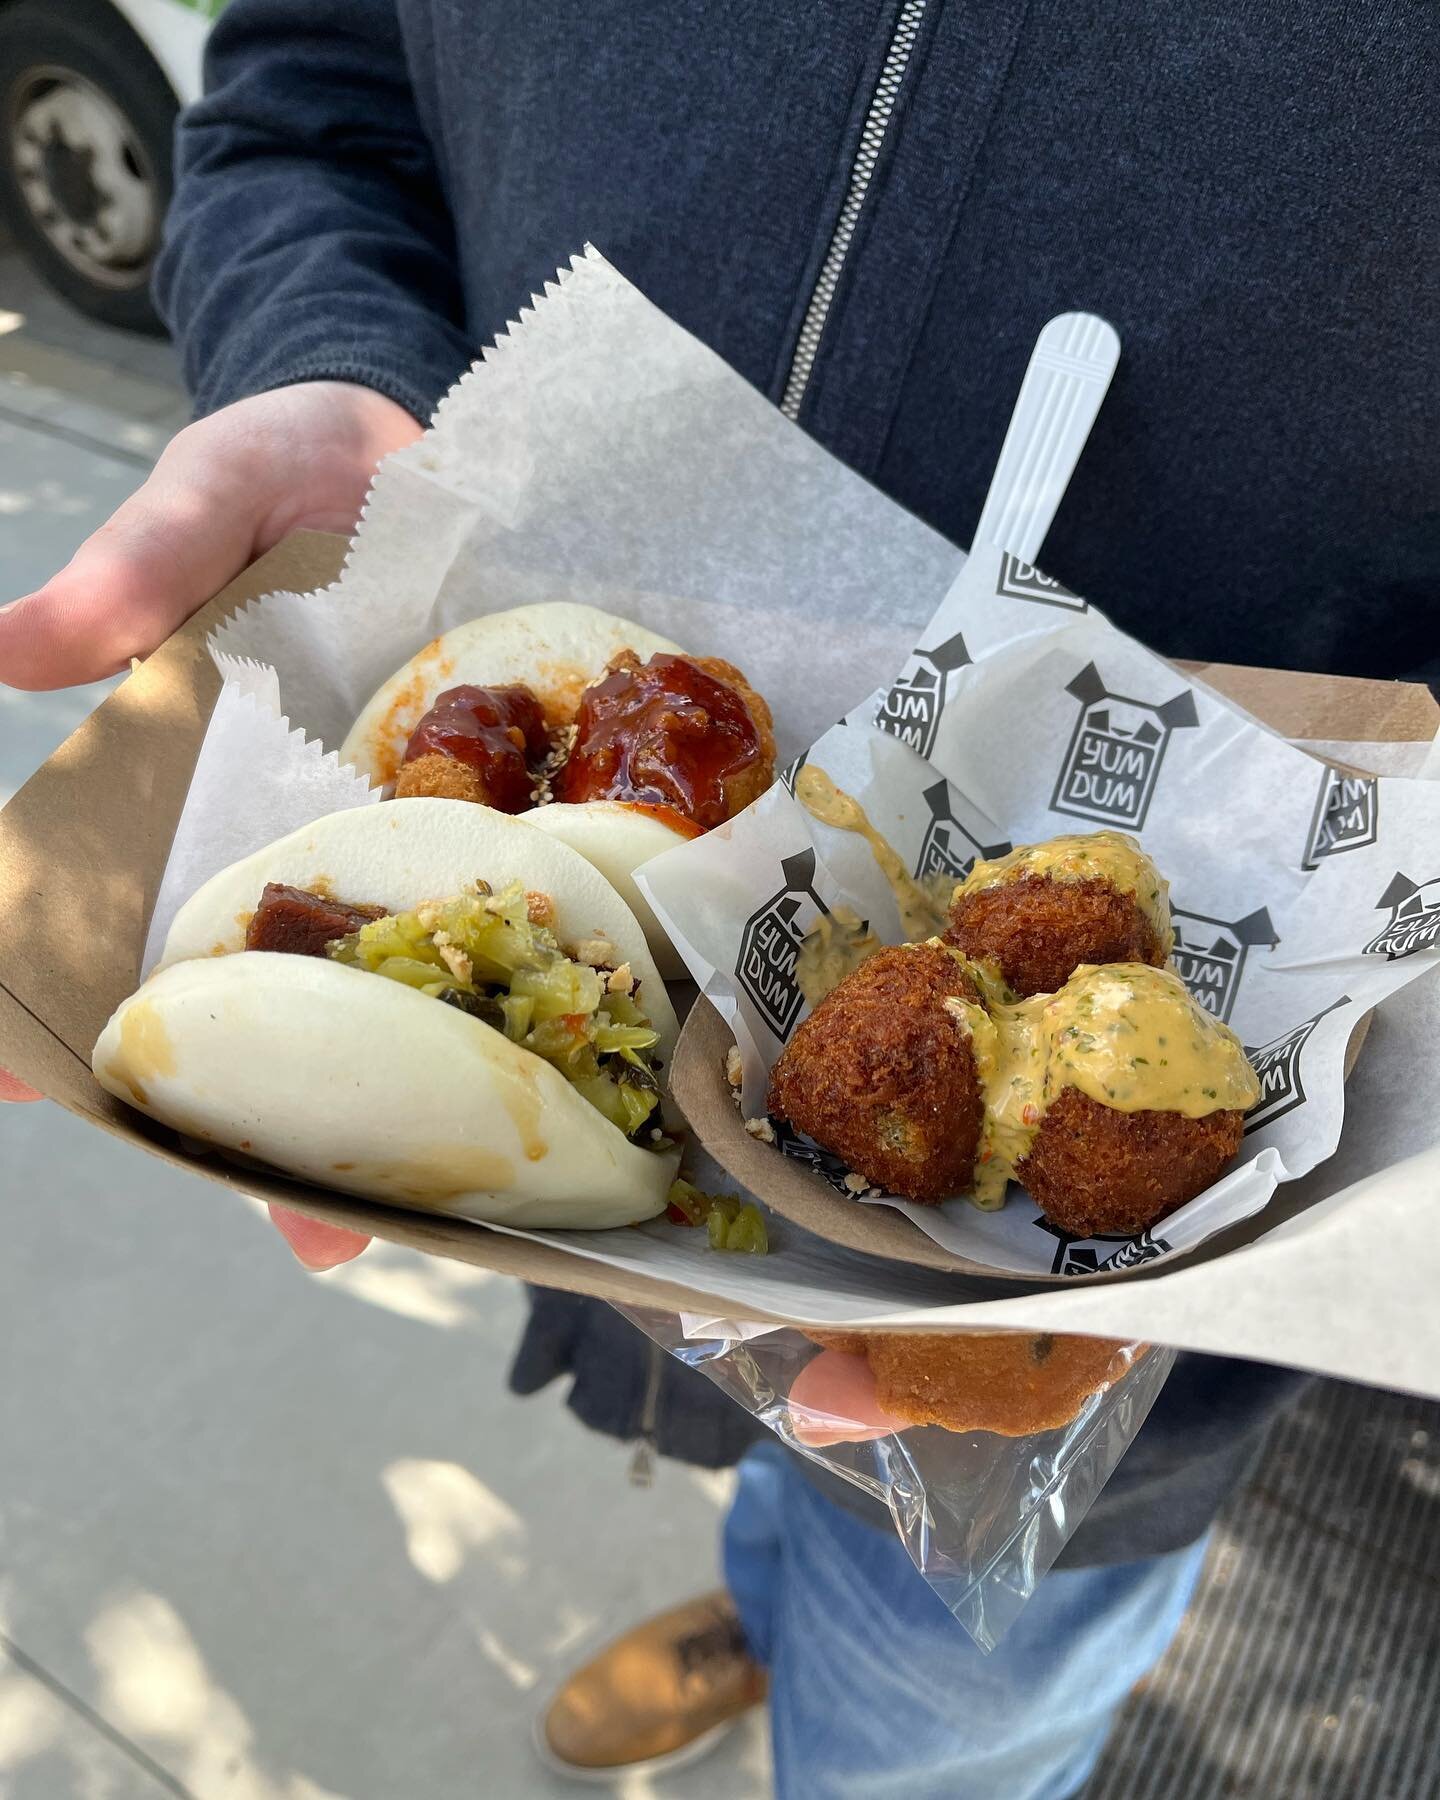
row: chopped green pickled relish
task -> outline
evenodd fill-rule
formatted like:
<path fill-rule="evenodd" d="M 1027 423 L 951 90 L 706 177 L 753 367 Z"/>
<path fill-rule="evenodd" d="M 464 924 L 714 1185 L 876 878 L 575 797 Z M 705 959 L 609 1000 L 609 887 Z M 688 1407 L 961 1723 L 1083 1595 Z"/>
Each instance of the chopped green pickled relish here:
<path fill-rule="evenodd" d="M 734 1195 L 709 1196 L 681 1178 L 671 1184 L 668 1196 L 668 1216 L 673 1222 L 706 1227 L 710 1249 L 761 1255 L 768 1253 L 768 1238 L 763 1216 L 753 1203 L 743 1203 Z"/>
<path fill-rule="evenodd" d="M 642 1132 L 661 1102 L 654 1050 L 659 1040 L 634 991 L 610 992 L 607 973 L 567 956 L 551 930 L 529 921 L 527 896 L 518 881 L 497 894 L 480 891 L 375 920 L 326 947 L 331 959 L 400 982 L 479 1019 L 556 1067 L 585 1099 L 630 1138 Z M 668 1148 L 670 1143 L 654 1126 L 641 1140 L 647 1147 Z"/>

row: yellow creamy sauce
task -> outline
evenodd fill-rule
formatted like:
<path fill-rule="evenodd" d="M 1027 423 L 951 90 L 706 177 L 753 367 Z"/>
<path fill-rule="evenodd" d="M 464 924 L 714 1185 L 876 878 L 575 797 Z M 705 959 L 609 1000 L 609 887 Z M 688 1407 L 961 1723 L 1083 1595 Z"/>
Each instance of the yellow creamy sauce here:
<path fill-rule="evenodd" d="M 149 1095 L 146 1084 L 156 1079 L 175 1075 L 177 1066 L 174 1048 L 161 1017 L 149 1001 L 135 998 L 121 1016 L 119 1056 L 110 1066 L 110 1076 L 128 1087 L 137 1105 L 143 1108 L 149 1106 Z"/>
<path fill-rule="evenodd" d="M 1060 882 L 1102 879 L 1118 891 L 1130 895 L 1155 930 L 1167 958 L 1174 947 L 1168 900 L 1168 885 L 1135 839 L 1120 832 L 1101 831 L 1093 833 L 1060 836 L 1038 844 L 1018 847 L 1002 857 L 977 863 L 955 890 L 956 897 L 988 889 L 1031 875 Z"/>
<path fill-rule="evenodd" d="M 1135 964 L 1080 967 L 1061 991 L 985 1010 L 964 1001 L 953 1002 L 968 1024 L 985 1103 L 985 1120 L 973 1194 L 976 1204 L 990 1209 L 1003 1203 L 1006 1184 L 1024 1159 L 1050 1103 L 1068 1087 L 1116 1111 L 1171 1111 L 1195 1119 L 1223 1110 L 1247 1110 L 1259 1098 L 1259 1083 L 1235 1034 L 1196 1004 L 1173 971 Z"/>
<path fill-rule="evenodd" d="M 817 766 L 806 762 L 795 782 L 795 798 L 821 823 L 858 834 L 868 844 L 878 866 L 894 893 L 900 916 L 903 937 L 908 941 L 923 940 L 935 934 L 946 922 L 951 883 L 947 876 L 929 884 L 917 882 L 896 850 L 872 824 L 858 801 L 842 790 Z"/>
<path fill-rule="evenodd" d="M 821 917 L 803 939 L 797 956 L 795 978 L 801 994 L 814 1006 L 883 946 L 877 936 L 848 908 L 838 905 L 831 913 Z"/>

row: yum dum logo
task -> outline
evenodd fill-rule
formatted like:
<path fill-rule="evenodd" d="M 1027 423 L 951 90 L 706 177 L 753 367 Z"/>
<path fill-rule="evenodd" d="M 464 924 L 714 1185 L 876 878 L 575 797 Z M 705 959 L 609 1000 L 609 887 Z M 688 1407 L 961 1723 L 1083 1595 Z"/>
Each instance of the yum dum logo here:
<path fill-rule="evenodd" d="M 1005 854 L 1011 848 L 1008 843 L 990 846 L 981 845 L 953 815 L 947 782 L 942 779 L 923 791 L 923 797 L 930 814 L 915 873 L 917 879 L 939 874 L 961 880 L 969 873 L 977 859 L 989 859 Z"/>
<path fill-rule="evenodd" d="M 1188 689 L 1160 704 L 1111 693 L 1093 662 L 1080 671 L 1065 689 L 1080 702 L 1081 711 L 1051 801 L 1051 809 L 1063 814 L 1136 829 L 1143 827 L 1167 746 L 1174 730 L 1196 727 L 1198 718 L 1193 692 Z"/>
<path fill-rule="evenodd" d="M 1440 876 L 1418 884 L 1398 871 L 1376 904 L 1380 908 L 1389 908 L 1390 916 L 1386 927 L 1364 946 L 1364 954 L 1384 955 L 1389 960 L 1396 960 L 1433 947 L 1440 938 Z"/>
<path fill-rule="evenodd" d="M 738 983 L 776 1037 L 785 1041 L 795 1023 L 804 1000 L 795 978 L 798 953 L 805 934 L 796 917 L 808 902 L 823 915 L 829 910 L 814 889 L 815 851 L 808 849 L 780 861 L 784 885 L 751 916 L 743 929 L 735 971 Z"/>
<path fill-rule="evenodd" d="M 853 1189 L 845 1184 L 851 1172 L 842 1159 L 797 1133 L 786 1121 L 772 1120 L 775 1146 L 785 1155 L 809 1168 L 827 1182 L 839 1193 L 852 1200 L 856 1197 Z"/>
<path fill-rule="evenodd" d="M 1351 776 L 1329 766 L 1322 768 L 1319 789 L 1302 862 L 1302 869 L 1313 870 L 1324 857 L 1372 845 L 1377 841 L 1379 784 L 1375 777 Z"/>
<path fill-rule="evenodd" d="M 996 597 L 1036 602 L 1081 612 L 1088 611 L 1088 604 L 1032 564 L 1006 553 L 1002 555 Z"/>
<path fill-rule="evenodd" d="M 1178 974 L 1199 1004 L 1224 1023 L 1229 1020 L 1250 947 L 1261 944 L 1273 946 L 1279 941 L 1266 909 L 1262 908 L 1233 923 L 1176 909 L 1172 911 L 1175 940 L 1172 958 Z"/>
<path fill-rule="evenodd" d="M 1038 1214 L 1033 1223 L 1040 1229 L 1058 1240 L 1049 1271 L 1053 1274 L 1069 1276 L 1092 1274 L 1103 1268 L 1129 1268 L 1170 1254 L 1173 1247 L 1170 1242 L 1148 1230 L 1134 1237 L 1121 1234 L 1101 1234 L 1091 1238 L 1077 1238 Z M 1103 1245 L 1116 1244 L 1120 1247 L 1108 1255 L 1104 1254 Z"/>
<path fill-rule="evenodd" d="M 1342 995 L 1328 1007 L 1259 1048 L 1246 1047 L 1246 1054 L 1260 1082 L 1261 1095 L 1246 1117 L 1244 1130 L 1247 1135 L 1272 1123 L 1305 1103 L 1307 1097 L 1303 1083 L 1301 1063 L 1304 1050 L 1321 1019 L 1350 1001 L 1348 995 Z"/>
<path fill-rule="evenodd" d="M 931 754 L 945 701 L 947 677 L 955 670 L 972 662 L 961 635 L 957 634 L 932 649 L 915 651 L 909 664 L 880 703 L 875 722 L 877 728 L 901 739 L 925 758 Z"/>

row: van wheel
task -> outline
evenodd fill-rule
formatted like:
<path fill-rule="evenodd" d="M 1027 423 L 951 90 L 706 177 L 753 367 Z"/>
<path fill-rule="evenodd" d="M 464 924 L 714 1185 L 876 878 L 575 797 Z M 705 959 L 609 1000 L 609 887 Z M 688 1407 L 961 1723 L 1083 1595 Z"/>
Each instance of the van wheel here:
<path fill-rule="evenodd" d="M 73 3 L 61 11 L 46 0 L 21 0 L 0 10 L 0 212 L 25 255 L 45 281 L 84 313 L 104 323 L 156 334 L 164 333 L 149 296 L 149 280 L 172 184 L 172 133 L 178 105 L 169 84 L 139 39 L 109 8 Z"/>

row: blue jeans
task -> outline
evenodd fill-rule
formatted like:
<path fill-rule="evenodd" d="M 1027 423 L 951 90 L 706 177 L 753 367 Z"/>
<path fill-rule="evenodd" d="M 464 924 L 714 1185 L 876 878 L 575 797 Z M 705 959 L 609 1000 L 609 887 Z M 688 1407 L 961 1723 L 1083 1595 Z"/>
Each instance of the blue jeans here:
<path fill-rule="evenodd" d="M 770 1671 L 775 1790 L 778 1800 L 1067 1800 L 1089 1777 L 1117 1709 L 1133 1686 L 1159 1659 L 1179 1625 L 1200 1571 L 1207 1540 L 1165 1556 L 1128 1564 L 1053 1573 L 1046 1578 L 994 1653 L 982 1655 L 915 1569 L 899 1539 L 851 1516 L 808 1484 L 778 1446 L 762 1445 L 746 1454 L 724 1534 L 724 1568 L 750 1647 Z"/>

